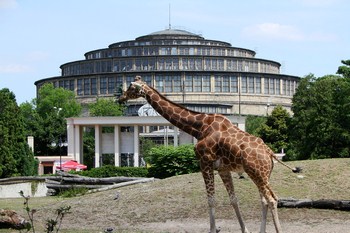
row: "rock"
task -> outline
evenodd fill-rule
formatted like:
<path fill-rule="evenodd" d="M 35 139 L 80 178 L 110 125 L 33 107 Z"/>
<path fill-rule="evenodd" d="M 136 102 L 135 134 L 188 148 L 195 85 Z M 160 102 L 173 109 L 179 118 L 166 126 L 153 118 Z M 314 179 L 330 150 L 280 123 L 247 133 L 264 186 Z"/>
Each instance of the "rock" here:
<path fill-rule="evenodd" d="M 22 217 L 15 212 L 16 211 L 5 209 L 0 209 L 0 229 L 6 228 L 21 229 L 25 229 L 30 223 L 28 222 Z"/>

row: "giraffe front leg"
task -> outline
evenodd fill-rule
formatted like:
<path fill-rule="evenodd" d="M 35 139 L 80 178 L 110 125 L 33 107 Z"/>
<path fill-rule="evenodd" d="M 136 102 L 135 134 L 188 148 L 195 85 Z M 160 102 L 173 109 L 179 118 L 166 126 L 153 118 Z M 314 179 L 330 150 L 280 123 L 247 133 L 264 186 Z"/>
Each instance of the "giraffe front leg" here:
<path fill-rule="evenodd" d="M 207 194 L 209 210 L 210 228 L 210 232 L 208 233 L 216 233 L 220 231 L 216 229 L 215 216 L 215 197 L 214 178 L 214 172 L 212 168 L 213 167 L 206 164 L 201 163 L 201 168 L 203 177 L 205 184 Z"/>

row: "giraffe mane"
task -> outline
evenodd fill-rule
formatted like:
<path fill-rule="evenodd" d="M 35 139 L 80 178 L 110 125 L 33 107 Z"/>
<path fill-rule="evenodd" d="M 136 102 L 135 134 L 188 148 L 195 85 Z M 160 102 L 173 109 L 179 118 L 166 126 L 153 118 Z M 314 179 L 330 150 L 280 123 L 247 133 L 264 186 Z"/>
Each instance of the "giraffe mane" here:
<path fill-rule="evenodd" d="M 146 83 L 147 86 L 157 93 L 160 97 L 165 99 L 166 101 L 170 102 L 176 106 L 181 108 L 186 109 L 191 112 L 195 114 L 202 114 L 202 113 L 195 111 L 189 109 L 180 104 L 174 102 L 170 100 L 159 92 L 159 91 L 152 87 L 147 85 Z"/>

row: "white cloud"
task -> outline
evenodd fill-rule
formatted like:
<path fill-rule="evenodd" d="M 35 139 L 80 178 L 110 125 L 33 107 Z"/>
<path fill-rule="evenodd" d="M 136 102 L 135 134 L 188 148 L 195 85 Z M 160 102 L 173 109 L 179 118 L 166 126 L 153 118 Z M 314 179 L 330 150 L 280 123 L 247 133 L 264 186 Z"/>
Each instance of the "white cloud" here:
<path fill-rule="evenodd" d="M 258 24 L 247 27 L 243 29 L 242 33 L 244 37 L 255 38 L 260 39 L 258 40 L 265 39 L 272 40 L 295 41 L 307 41 L 316 42 L 323 41 L 321 42 L 332 41 L 336 41 L 337 36 L 331 33 L 317 32 L 308 32 L 306 33 L 298 29 L 297 27 L 289 25 L 284 25 L 276 23 L 261 23 L 263 24 Z"/>
<path fill-rule="evenodd" d="M 30 67 L 26 65 L 16 64 L 9 64 L 7 65 L 0 65 L 0 73 L 22 73 L 31 71 L 31 69 Z"/>
<path fill-rule="evenodd" d="M 17 1 L 15 0 L 0 0 L 0 9 L 12 8 L 16 8 L 18 5 Z"/>
<path fill-rule="evenodd" d="M 305 6 L 312 7 L 328 7 L 336 4 L 340 2 L 340 0 L 294 0 Z"/>
<path fill-rule="evenodd" d="M 271 39 L 291 40 L 294 41 L 302 40 L 304 39 L 304 35 L 296 27 L 288 25 L 284 25 L 276 23 L 261 23 L 263 24 L 258 24 L 247 27 L 243 29 L 243 35 L 247 37 L 255 37 Z"/>

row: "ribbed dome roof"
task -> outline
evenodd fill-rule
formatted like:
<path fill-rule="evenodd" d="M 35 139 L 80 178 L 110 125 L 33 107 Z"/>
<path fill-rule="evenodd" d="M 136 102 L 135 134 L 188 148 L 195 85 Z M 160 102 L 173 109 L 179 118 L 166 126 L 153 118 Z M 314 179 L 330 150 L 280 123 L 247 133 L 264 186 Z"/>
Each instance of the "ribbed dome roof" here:
<path fill-rule="evenodd" d="M 175 36 L 178 37 L 182 37 L 194 39 L 204 39 L 203 37 L 197 34 L 192 33 L 184 30 L 176 29 L 166 29 L 164 30 L 163 30 L 151 33 L 147 35 L 136 38 L 136 40 L 144 39 L 149 38 L 167 38 Z"/>
<path fill-rule="evenodd" d="M 155 32 L 148 34 L 149 35 L 178 35 L 195 36 L 200 36 L 198 35 L 184 30 L 176 29 L 166 29 L 164 30 L 163 30 Z"/>

